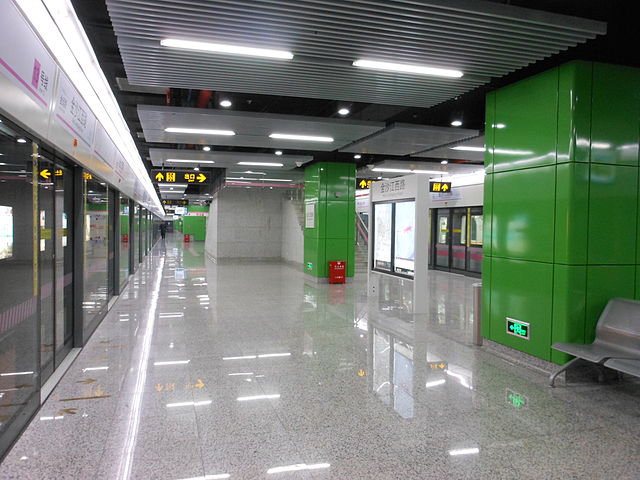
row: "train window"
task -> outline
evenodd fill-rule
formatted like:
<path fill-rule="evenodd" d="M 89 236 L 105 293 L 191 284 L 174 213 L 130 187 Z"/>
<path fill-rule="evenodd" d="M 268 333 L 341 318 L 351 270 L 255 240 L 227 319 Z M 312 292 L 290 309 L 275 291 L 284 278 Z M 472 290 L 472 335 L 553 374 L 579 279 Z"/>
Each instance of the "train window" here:
<path fill-rule="evenodd" d="M 443 244 L 447 243 L 448 225 L 448 217 L 446 216 L 441 216 L 437 219 L 439 220 L 438 243 Z"/>
<path fill-rule="evenodd" d="M 461 217 L 460 233 L 459 242 L 460 245 L 466 245 L 467 241 L 467 219 L 466 215 Z"/>

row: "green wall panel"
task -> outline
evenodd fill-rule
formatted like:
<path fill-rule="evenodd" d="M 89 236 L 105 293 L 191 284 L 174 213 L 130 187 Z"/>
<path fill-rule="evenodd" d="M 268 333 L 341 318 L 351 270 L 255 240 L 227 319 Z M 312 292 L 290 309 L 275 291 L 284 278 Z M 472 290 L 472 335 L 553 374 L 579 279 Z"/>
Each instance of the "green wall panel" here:
<path fill-rule="evenodd" d="M 495 92 L 488 93 L 486 98 L 485 121 L 485 147 L 484 159 L 485 173 L 489 174 L 493 172 L 493 166 L 494 164 L 493 153 L 495 126 L 495 99 L 496 95 Z"/>
<path fill-rule="evenodd" d="M 613 297 L 634 298 L 635 292 L 635 282 L 636 266 L 587 266 L 587 272 L 586 308 L 585 327 L 585 342 L 592 342 L 595 337 L 595 328 L 599 317 L 607 303 Z"/>
<path fill-rule="evenodd" d="M 592 74 L 593 66 L 591 62 L 574 61 L 559 67 L 558 102 L 557 162 L 590 162 L 591 110 Z"/>
<path fill-rule="evenodd" d="M 587 270 L 586 266 L 556 265 L 554 266 L 552 334 L 551 343 L 560 342 L 573 342 L 584 343 L 585 321 Z M 561 364 L 567 362 L 571 357 L 555 350 L 551 349 L 551 361 Z"/>
<path fill-rule="evenodd" d="M 557 165 L 556 170 L 557 177 L 556 186 L 554 262 L 564 264 L 585 264 L 587 260 L 588 205 L 589 197 L 590 165 L 584 163 L 566 163 Z"/>
<path fill-rule="evenodd" d="M 588 264 L 635 264 L 636 258 L 636 236 L 638 185 L 638 172 L 636 167 L 591 164 L 589 207 Z"/>
<path fill-rule="evenodd" d="M 600 64 L 595 64 L 593 74 L 592 123 L 591 138 L 591 161 L 595 163 L 603 163 L 634 166 L 638 166 L 638 146 L 640 139 L 640 70 L 612 65 Z"/>
<path fill-rule="evenodd" d="M 550 166 L 532 169 L 495 173 L 493 180 L 493 206 L 491 218 L 492 237 L 491 250 L 492 256 L 546 262 L 553 262 L 555 194 L 555 166 Z"/>
<path fill-rule="evenodd" d="M 497 258 L 493 257 L 492 261 L 491 272 L 490 327 L 491 339 L 495 341 L 550 361 L 550 349 L 552 318 L 553 264 Z M 506 317 L 530 323 L 530 339 L 526 340 L 506 333 Z"/>
<path fill-rule="evenodd" d="M 355 270 L 354 266 L 355 256 L 355 165 L 346 163 L 320 162 L 305 168 L 305 204 L 315 204 L 315 228 L 311 229 L 305 228 L 304 236 L 305 240 L 304 257 L 305 271 L 317 277 L 328 277 L 328 260 L 342 260 L 347 262 L 347 276 L 353 276 Z M 308 263 L 312 263 L 312 268 L 308 268 Z"/>
<path fill-rule="evenodd" d="M 558 92 L 558 70 L 557 68 L 505 87 L 495 92 L 495 118 L 493 164 L 493 172 L 535 167 L 556 164 Z"/>

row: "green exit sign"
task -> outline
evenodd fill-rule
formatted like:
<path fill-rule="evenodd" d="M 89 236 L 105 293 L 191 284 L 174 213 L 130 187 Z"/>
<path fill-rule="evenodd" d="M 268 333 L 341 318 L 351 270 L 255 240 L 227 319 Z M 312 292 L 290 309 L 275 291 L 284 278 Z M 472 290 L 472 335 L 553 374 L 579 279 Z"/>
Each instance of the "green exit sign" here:
<path fill-rule="evenodd" d="M 531 324 L 507 317 L 506 318 L 506 333 L 512 335 L 528 340 L 530 339 L 530 325 Z"/>
<path fill-rule="evenodd" d="M 308 270 L 312 270 L 313 268 L 313 264 L 310 262 L 307 263 L 307 268 Z"/>

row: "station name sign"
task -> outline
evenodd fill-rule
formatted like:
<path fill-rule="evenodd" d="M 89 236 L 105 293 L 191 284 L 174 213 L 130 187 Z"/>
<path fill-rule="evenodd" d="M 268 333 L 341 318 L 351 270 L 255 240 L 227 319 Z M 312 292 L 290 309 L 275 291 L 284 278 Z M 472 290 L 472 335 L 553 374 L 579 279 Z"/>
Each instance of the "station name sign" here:
<path fill-rule="evenodd" d="M 446 193 L 451 191 L 451 182 L 430 182 L 429 187 L 429 192 Z"/>
<path fill-rule="evenodd" d="M 210 179 L 208 174 L 199 171 L 191 170 L 152 170 L 152 178 L 155 183 L 182 183 L 197 184 L 208 183 Z"/>
<path fill-rule="evenodd" d="M 176 200 L 168 199 L 162 199 L 162 204 L 166 206 L 188 206 L 189 204 L 189 200 L 175 199 Z"/>

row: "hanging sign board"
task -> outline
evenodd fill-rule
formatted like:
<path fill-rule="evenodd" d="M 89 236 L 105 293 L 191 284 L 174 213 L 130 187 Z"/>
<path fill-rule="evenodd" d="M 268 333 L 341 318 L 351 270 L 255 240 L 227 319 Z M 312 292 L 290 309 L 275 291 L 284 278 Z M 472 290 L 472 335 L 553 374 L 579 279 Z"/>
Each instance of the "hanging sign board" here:
<path fill-rule="evenodd" d="M 178 183 L 201 184 L 210 182 L 209 174 L 193 170 L 152 170 L 152 180 L 157 183 Z"/>
<path fill-rule="evenodd" d="M 429 192 L 431 192 L 446 193 L 451 191 L 451 182 L 430 182 L 429 185 Z"/>
<path fill-rule="evenodd" d="M 357 179 L 356 183 L 356 187 L 359 189 L 369 189 L 371 188 L 371 184 L 374 183 L 374 180 L 368 179 Z"/>
<path fill-rule="evenodd" d="M 189 200 L 181 200 L 177 199 L 173 200 L 171 199 L 162 199 L 162 204 L 166 206 L 185 206 L 189 205 Z"/>

